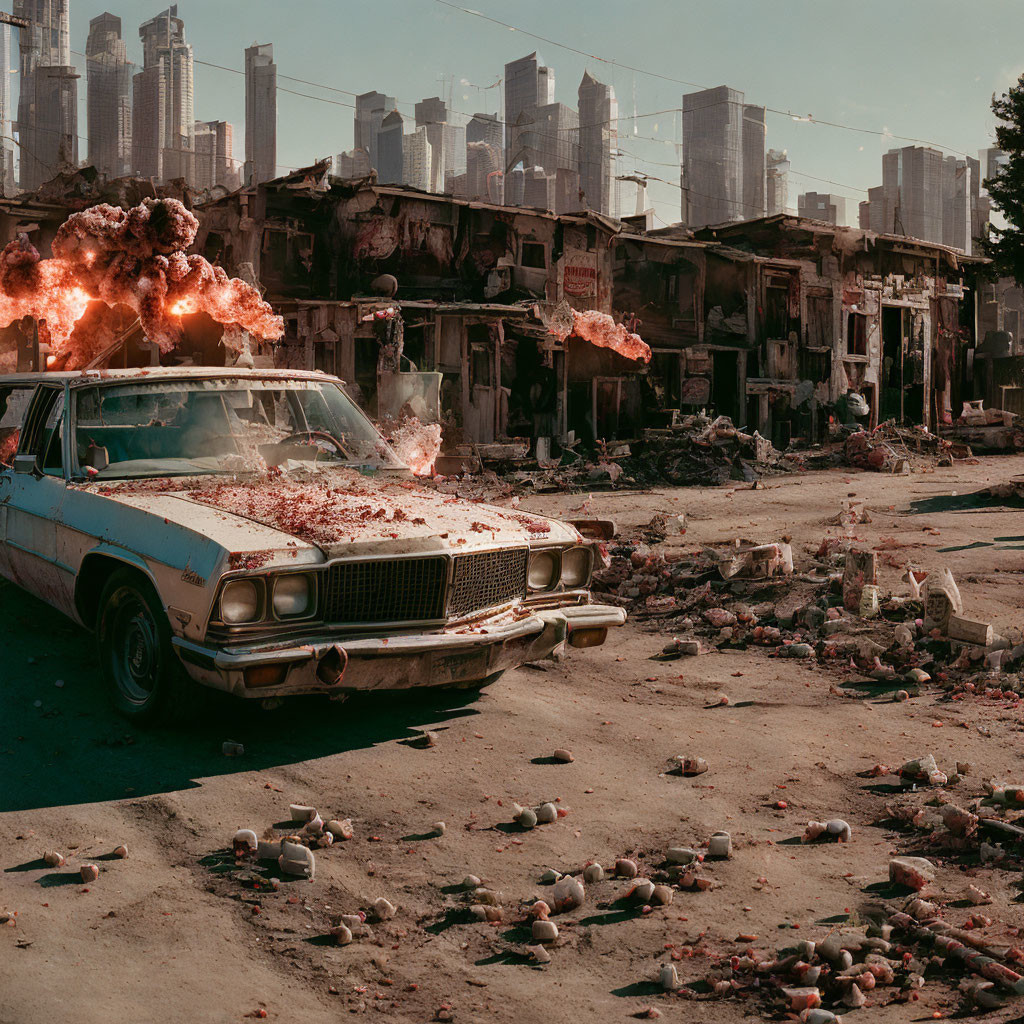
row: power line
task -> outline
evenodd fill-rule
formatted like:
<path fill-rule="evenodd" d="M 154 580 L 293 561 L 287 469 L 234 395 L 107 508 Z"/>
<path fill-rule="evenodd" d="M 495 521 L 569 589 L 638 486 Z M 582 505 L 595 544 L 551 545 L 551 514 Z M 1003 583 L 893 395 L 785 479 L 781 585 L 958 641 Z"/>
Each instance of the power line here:
<path fill-rule="evenodd" d="M 568 44 L 529 31 L 494 18 L 479 11 L 463 7 L 448 0 L 433 0 L 438 4 L 481 19 L 567 51 L 623 70 L 641 74 L 664 81 L 699 89 L 706 90 L 708 86 L 659 73 L 648 68 L 637 67 L 579 49 Z M 811 115 L 801 115 L 789 110 L 765 106 L 766 112 L 813 124 L 827 126 L 843 130 L 880 137 L 886 137 L 941 149 L 960 156 L 970 156 L 963 151 L 928 140 L 900 135 L 885 130 L 869 129 L 816 118 Z"/>

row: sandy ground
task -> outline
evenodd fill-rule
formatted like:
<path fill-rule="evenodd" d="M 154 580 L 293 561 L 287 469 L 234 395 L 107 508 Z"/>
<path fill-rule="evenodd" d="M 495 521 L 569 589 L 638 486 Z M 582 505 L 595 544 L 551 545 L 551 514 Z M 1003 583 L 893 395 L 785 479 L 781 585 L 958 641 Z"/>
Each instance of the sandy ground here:
<path fill-rule="evenodd" d="M 655 623 L 630 623 L 600 648 L 508 674 L 482 694 L 401 696 L 334 704 L 306 699 L 271 714 L 230 703 L 181 732 L 135 730 L 109 712 L 101 695 L 90 637 L 5 585 L 1 587 L 0 613 L 6 621 L 0 751 L 0 909 L 17 910 L 17 927 L 0 927 L 0 1021 L 6 1024 L 45 1022 L 243 1021 L 265 1009 L 267 1020 L 330 1021 L 352 1012 L 382 1013 L 397 1021 L 429 1021 L 447 1003 L 458 1021 L 621 1021 L 654 1004 L 669 1021 L 738 1021 L 762 1012 L 754 1000 L 685 1001 L 651 984 L 668 945 L 698 947 L 678 964 L 684 982 L 707 971 L 701 951 L 734 952 L 741 932 L 767 950 L 826 934 L 835 923 L 878 901 L 888 859 L 901 838 L 882 824 L 886 789 L 856 775 L 878 761 L 894 764 L 930 751 L 942 766 L 971 761 L 963 796 L 980 795 L 982 778 L 1017 778 L 1021 748 L 1020 710 L 1008 703 L 977 699 L 950 703 L 930 688 L 906 704 L 830 693 L 833 678 L 810 663 L 751 652 L 717 653 L 670 663 L 649 661 L 668 637 Z M 659 512 L 686 513 L 689 527 L 677 546 L 741 536 L 768 541 L 792 534 L 799 569 L 850 501 L 869 509 L 872 521 L 855 532 L 869 544 L 893 536 L 897 555 L 929 569 L 947 564 L 958 577 L 969 612 L 1012 634 L 1020 624 L 1023 541 L 995 541 L 1024 534 L 1024 513 L 928 499 L 969 493 L 1024 472 L 1024 458 L 989 458 L 976 465 L 896 477 L 835 471 L 772 479 L 762 491 L 741 486 L 533 498 L 523 506 L 559 515 L 585 506 L 627 529 Z M 667 845 L 696 845 L 722 827 L 734 836 L 734 857 L 709 867 L 719 886 L 708 893 L 679 892 L 671 906 L 646 915 L 619 900 L 626 885 L 611 879 L 588 887 L 586 906 L 562 918 L 562 937 L 546 967 L 522 957 L 524 929 L 466 920 L 457 886 L 468 872 L 480 876 L 511 906 L 543 892 L 540 873 L 628 855 L 656 864 Z M 285 882 L 274 894 L 247 889 L 225 870 L 223 854 L 238 826 L 264 830 L 285 818 L 290 801 L 315 805 L 326 817 L 352 817 L 356 838 L 319 854 L 314 882 Z M 330 914 L 355 912 L 382 894 L 399 907 L 395 920 L 374 927 L 374 938 L 340 948 L 325 941 Z M 958 1001 L 946 984 L 929 983 L 919 1003 L 864 1008 L 849 1020 L 910 1021 L 953 1013 Z M 970 879 L 994 894 L 992 936 L 1021 923 L 1016 872 L 983 866 Z M 850 821 L 855 837 L 847 847 L 793 843 L 807 820 L 837 816 Z M 525 834 L 511 825 L 511 804 L 555 800 L 568 815 Z M 686 751 L 707 757 L 712 770 L 692 780 L 667 773 L 669 758 Z M 955 901 L 969 882 L 960 867 L 942 866 L 936 890 Z M 438 745 L 422 750 L 402 742 L 424 727 L 439 731 Z M 53 871 L 39 861 L 47 848 L 68 854 L 68 866 Z M 76 871 L 83 861 L 100 864 L 99 880 L 84 887 Z M 221 756 L 225 738 L 245 743 L 244 758 Z M 572 748 L 574 764 L 547 763 L 556 747 Z M 986 1018 L 1003 1022 L 1024 1012 L 1013 1005 Z M 886 567 L 881 582 L 901 592 L 896 569 Z M 103 859 L 121 842 L 131 849 L 127 860 Z M 425 836 L 439 818 L 448 824 L 443 838 Z M 946 553 L 938 549 L 975 542 L 990 546 Z"/>

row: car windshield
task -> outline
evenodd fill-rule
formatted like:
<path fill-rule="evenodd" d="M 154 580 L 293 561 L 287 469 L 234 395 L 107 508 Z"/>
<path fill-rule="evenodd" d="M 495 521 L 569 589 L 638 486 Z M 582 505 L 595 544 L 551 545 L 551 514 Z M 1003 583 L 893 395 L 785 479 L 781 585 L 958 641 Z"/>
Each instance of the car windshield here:
<path fill-rule="evenodd" d="M 400 460 L 361 411 L 335 382 L 317 381 L 238 377 L 196 380 L 166 379 L 76 388 L 75 438 L 78 467 L 93 478 L 109 479 L 240 472 L 259 469 L 262 464 L 292 468 L 294 464 L 401 468 Z"/>

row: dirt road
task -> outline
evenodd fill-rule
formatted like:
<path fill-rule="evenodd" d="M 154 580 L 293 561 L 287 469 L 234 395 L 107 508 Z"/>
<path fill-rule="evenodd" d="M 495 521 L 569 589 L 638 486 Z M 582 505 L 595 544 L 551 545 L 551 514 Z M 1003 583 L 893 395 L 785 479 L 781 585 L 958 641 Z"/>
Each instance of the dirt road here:
<path fill-rule="evenodd" d="M 630 623 L 601 648 L 508 674 L 481 695 L 395 696 L 337 704 L 302 700 L 272 714 L 228 703 L 185 732 L 140 732 L 111 715 L 101 695 L 89 637 L 14 590 L 1 586 L 0 613 L 6 622 L 0 748 L 0 911 L 17 911 L 16 927 L 0 927 L 0 1023 L 173 1021 L 230 1022 L 248 1019 L 330 1021 L 352 1010 L 415 1023 L 452 1013 L 456 1021 L 620 1021 L 655 1005 L 668 1021 L 738 1021 L 762 1010 L 751 998 L 689 1002 L 652 984 L 672 948 L 682 982 L 703 978 L 714 956 L 752 946 L 767 951 L 815 937 L 880 901 L 898 835 L 885 820 L 886 787 L 857 773 L 931 752 L 941 766 L 967 760 L 973 766 L 957 797 L 979 796 L 982 778 L 1019 780 L 1022 714 L 1013 700 L 946 701 L 936 687 L 905 703 L 832 693 L 833 677 L 813 663 L 750 650 L 661 663 L 649 660 L 671 636 L 655 623 Z M 772 479 L 766 487 L 556 496 L 524 500 L 523 507 L 561 515 L 582 505 L 629 528 L 663 512 L 687 514 L 687 533 L 669 542 L 679 549 L 737 536 L 768 541 L 791 534 L 798 570 L 851 501 L 871 515 L 855 532 L 868 546 L 892 537 L 892 552 L 924 568 L 951 567 L 971 614 L 1019 637 L 1024 520 L 1020 510 L 977 507 L 962 496 L 1024 472 L 1024 457 L 898 477 L 835 471 Z M 733 857 L 706 867 L 718 885 L 709 892 L 679 892 L 671 905 L 648 913 L 622 898 L 627 883 L 610 879 L 588 886 L 585 906 L 558 919 L 562 937 L 543 967 L 522 953 L 529 933 L 511 920 L 522 901 L 545 894 L 541 873 L 634 856 L 642 866 L 657 863 L 669 845 L 697 846 L 719 828 L 732 832 Z M 285 818 L 291 802 L 315 805 L 324 817 L 352 817 L 356 837 L 319 853 L 313 882 L 285 881 L 277 892 L 247 888 L 225 852 L 237 827 L 264 830 Z M 993 894 L 988 934 L 1016 941 L 1006 928 L 1019 926 L 1017 871 L 940 863 L 935 891 L 956 902 L 971 881 Z M 947 984 L 926 984 L 919 1001 L 860 1009 L 853 1019 L 908 1022 L 952 1013 L 959 1001 Z M 330 916 L 365 909 L 380 895 L 398 906 L 396 918 L 373 926 L 373 936 L 340 948 L 327 939 Z M 469 873 L 503 896 L 505 923 L 469 920 L 460 884 Z M 854 829 L 849 846 L 799 844 L 806 821 L 844 817 Z M 567 815 L 527 833 L 512 825 L 513 801 L 534 805 L 554 800 Z M 672 756 L 692 752 L 710 761 L 710 771 L 692 779 L 668 773 Z M 439 733 L 427 750 L 403 742 L 426 727 Z M 39 859 L 50 848 L 69 857 L 64 868 L 47 868 Z M 101 868 L 97 881 L 83 886 L 77 868 L 91 861 Z M 886 567 L 882 587 L 905 593 L 896 567 Z M 220 754 L 226 738 L 245 744 L 241 759 Z M 573 750 L 573 764 L 550 763 L 558 746 Z M 1018 1018 L 1024 1008 L 1011 1006 L 985 1019 Z M 437 820 L 447 822 L 443 837 L 429 835 Z M 964 920 L 970 909 L 948 910 L 950 920 Z M 106 858 L 122 842 L 128 859 Z"/>

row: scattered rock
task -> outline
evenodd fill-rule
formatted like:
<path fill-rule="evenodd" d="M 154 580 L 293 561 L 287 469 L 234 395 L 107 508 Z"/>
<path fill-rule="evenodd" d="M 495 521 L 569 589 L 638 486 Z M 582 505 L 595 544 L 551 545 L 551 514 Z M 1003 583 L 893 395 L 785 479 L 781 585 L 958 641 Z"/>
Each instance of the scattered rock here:
<path fill-rule="evenodd" d="M 326 823 L 326 831 L 330 833 L 336 841 L 341 840 L 347 840 L 353 838 L 354 832 L 351 819 L 332 819 Z"/>
<path fill-rule="evenodd" d="M 520 808 L 513 819 L 524 829 L 532 829 L 537 825 L 538 821 L 537 815 L 531 808 Z"/>
<path fill-rule="evenodd" d="M 473 889 L 479 887 L 481 884 L 481 879 L 474 875 L 468 875 L 463 879 L 462 886 L 468 889 Z"/>
<path fill-rule="evenodd" d="M 659 970 L 658 982 L 664 991 L 674 991 L 680 987 L 677 969 L 674 964 L 662 964 Z"/>
<path fill-rule="evenodd" d="M 352 942 L 353 938 L 352 932 L 348 926 L 344 924 L 338 924 L 330 929 L 330 933 L 336 944 L 341 945 L 346 945 Z"/>
<path fill-rule="evenodd" d="M 560 763 L 571 763 L 575 760 L 571 750 L 560 748 L 554 751 L 552 756 L 554 760 Z"/>
<path fill-rule="evenodd" d="M 655 889 L 654 883 L 648 879 L 642 879 L 634 885 L 630 891 L 631 897 L 641 903 L 647 904 L 651 899 Z"/>
<path fill-rule="evenodd" d="M 725 831 L 718 831 L 713 834 L 708 843 L 708 856 L 718 858 L 731 858 L 731 837 L 729 833 Z"/>
<path fill-rule="evenodd" d="M 99 868 L 94 864 L 83 864 L 80 868 L 80 876 L 83 882 L 87 883 L 95 881 L 99 875 Z"/>
<path fill-rule="evenodd" d="M 533 920 L 532 929 L 532 937 L 534 942 L 543 943 L 553 942 L 558 939 L 559 931 L 555 923 L 547 919 L 540 918 Z"/>
<path fill-rule="evenodd" d="M 113 849 L 113 855 L 120 859 L 124 859 L 128 857 L 128 848 L 126 844 L 122 844 Z"/>
<path fill-rule="evenodd" d="M 708 771 L 709 767 L 708 763 L 704 758 L 691 755 L 678 755 L 675 760 L 679 763 L 681 772 L 685 776 L 694 776 L 702 774 Z"/>
<path fill-rule="evenodd" d="M 396 912 L 396 908 L 390 901 L 383 897 L 378 897 L 373 904 L 373 910 L 377 920 L 381 921 L 385 921 L 394 917 Z"/>
<path fill-rule="evenodd" d="M 652 904 L 660 906 L 668 906 L 673 902 L 674 896 L 674 891 L 669 885 L 656 885 L 653 890 L 650 900 Z"/>
<path fill-rule="evenodd" d="M 539 806 L 535 811 L 536 823 L 541 824 L 547 824 L 556 821 L 558 817 L 558 810 L 555 804 L 550 801 Z"/>
<path fill-rule="evenodd" d="M 586 866 L 583 870 L 583 877 L 585 882 L 590 884 L 602 881 L 604 878 L 604 871 L 602 866 L 597 863 L 593 863 Z"/>
<path fill-rule="evenodd" d="M 432 832 L 438 837 L 444 836 L 446 832 L 446 823 L 443 821 L 439 821 L 432 824 Z"/>
<path fill-rule="evenodd" d="M 935 879 L 935 866 L 928 859 L 917 857 L 894 857 L 889 860 L 889 879 L 892 883 L 905 885 L 919 892 Z"/>
<path fill-rule="evenodd" d="M 585 890 L 583 885 L 578 879 L 567 875 L 559 879 L 552 890 L 553 908 L 555 912 L 563 913 L 581 906 L 585 899 Z"/>
<path fill-rule="evenodd" d="M 315 859 L 311 850 L 297 842 L 285 838 L 281 843 L 281 853 L 278 858 L 279 867 L 283 873 L 312 880 L 315 872 Z"/>
<path fill-rule="evenodd" d="M 693 863 L 699 856 L 698 851 L 690 848 L 682 847 L 673 847 L 666 850 L 666 860 L 670 863 L 674 864 L 687 865 Z"/>
<path fill-rule="evenodd" d="M 638 870 L 636 863 L 632 860 L 627 858 L 621 858 L 616 860 L 614 869 L 615 875 L 619 877 L 630 878 L 636 877 Z"/>
<path fill-rule="evenodd" d="M 542 874 L 539 881 L 543 884 L 553 884 L 563 877 L 561 873 L 554 869 L 547 869 Z"/>
<path fill-rule="evenodd" d="M 316 808 L 303 805 L 291 804 L 289 807 L 289 813 L 291 821 L 305 824 L 317 816 Z"/>
<path fill-rule="evenodd" d="M 43 854 L 43 859 L 46 865 L 53 868 L 60 867 L 65 864 L 65 857 L 60 853 L 56 851 L 48 851 Z"/>
<path fill-rule="evenodd" d="M 543 945 L 534 945 L 525 947 L 531 955 L 536 963 L 545 964 L 550 963 L 552 958 L 549 951 Z"/>

